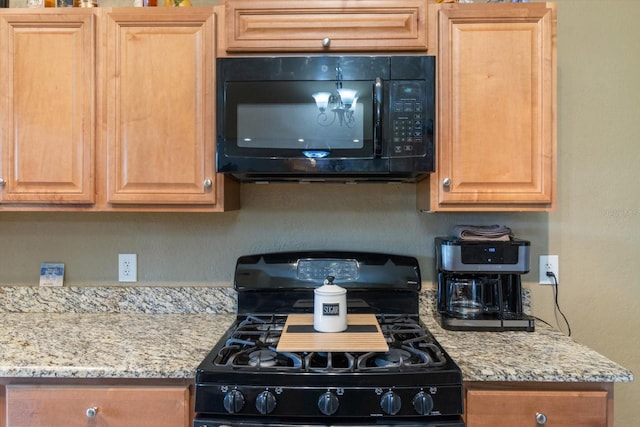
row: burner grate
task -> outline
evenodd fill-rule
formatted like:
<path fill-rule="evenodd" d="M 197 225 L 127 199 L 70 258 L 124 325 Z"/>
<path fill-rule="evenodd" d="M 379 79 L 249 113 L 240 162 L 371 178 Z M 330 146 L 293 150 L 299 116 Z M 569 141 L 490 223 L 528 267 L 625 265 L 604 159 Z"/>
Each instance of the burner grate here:
<path fill-rule="evenodd" d="M 439 346 L 435 344 L 432 336 L 421 326 L 416 318 L 407 315 L 395 316 L 381 315 L 377 316 L 383 335 L 390 348 L 388 352 L 278 352 L 276 348 L 286 321 L 286 316 L 259 316 L 251 315 L 238 322 L 212 362 L 217 366 L 254 371 L 276 370 L 281 371 L 325 372 L 390 371 L 405 371 L 413 369 L 434 368 L 446 365 L 446 359 Z"/>
<path fill-rule="evenodd" d="M 350 372 L 355 370 L 356 366 L 356 356 L 348 352 L 311 352 L 304 357 L 306 371 L 317 372 Z"/>

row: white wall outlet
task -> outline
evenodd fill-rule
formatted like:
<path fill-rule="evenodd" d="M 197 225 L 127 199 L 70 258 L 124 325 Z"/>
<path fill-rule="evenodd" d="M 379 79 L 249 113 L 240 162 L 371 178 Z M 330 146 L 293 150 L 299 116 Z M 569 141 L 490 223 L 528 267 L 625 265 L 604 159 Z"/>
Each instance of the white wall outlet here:
<path fill-rule="evenodd" d="M 539 259 L 539 283 L 541 284 L 556 285 L 559 281 L 559 259 L 558 255 L 541 255 Z M 555 279 L 547 275 L 547 272 L 551 272 L 555 275 Z"/>
<path fill-rule="evenodd" d="M 118 254 L 118 266 L 119 282 L 137 282 L 137 254 Z"/>

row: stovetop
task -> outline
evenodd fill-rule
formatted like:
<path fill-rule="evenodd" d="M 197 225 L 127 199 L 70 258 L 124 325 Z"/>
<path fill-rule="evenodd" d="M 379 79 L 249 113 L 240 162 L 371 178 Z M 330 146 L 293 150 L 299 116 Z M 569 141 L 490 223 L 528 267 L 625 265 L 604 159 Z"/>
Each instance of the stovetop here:
<path fill-rule="evenodd" d="M 220 425 L 211 422 L 209 417 L 216 417 L 231 424 L 241 419 L 268 420 L 275 425 L 296 425 L 300 422 L 329 422 L 335 426 L 366 422 L 374 417 L 387 423 L 391 420 L 428 425 L 426 421 L 442 421 L 442 425 L 459 425 L 462 408 L 462 377 L 460 369 L 420 321 L 418 314 L 418 294 L 420 287 L 420 274 L 416 258 L 381 254 L 349 252 L 306 252 L 259 255 L 239 258 L 234 285 L 238 292 L 238 314 L 235 321 L 196 370 L 195 409 L 199 426 Z M 337 351 L 276 351 L 289 313 L 313 313 L 313 290 L 327 274 L 335 277 L 336 282 L 348 289 L 347 312 L 374 314 L 389 349 L 385 352 Z"/>
<path fill-rule="evenodd" d="M 389 346 L 388 352 L 278 352 L 276 348 L 287 316 L 275 315 L 240 316 L 196 370 L 196 412 L 203 414 L 230 415 L 307 417 L 311 414 L 317 417 L 344 416 L 348 417 L 391 416 L 398 417 L 433 416 L 448 416 L 462 413 L 461 371 L 416 317 L 404 315 L 377 315 L 384 338 Z M 322 403 L 323 395 L 330 403 Z"/>
<path fill-rule="evenodd" d="M 240 317 L 231 328 L 223 345 L 219 345 L 200 366 L 199 370 L 203 375 L 207 371 L 235 371 L 295 373 L 314 372 L 324 373 L 421 371 L 427 369 L 444 367 L 448 362 L 442 350 L 428 331 L 420 325 L 418 318 L 407 315 L 380 315 L 376 316 L 385 340 L 389 348 L 389 352 L 278 352 L 276 348 L 283 331 L 287 317 L 283 315 L 274 315 L 252 316 Z"/>

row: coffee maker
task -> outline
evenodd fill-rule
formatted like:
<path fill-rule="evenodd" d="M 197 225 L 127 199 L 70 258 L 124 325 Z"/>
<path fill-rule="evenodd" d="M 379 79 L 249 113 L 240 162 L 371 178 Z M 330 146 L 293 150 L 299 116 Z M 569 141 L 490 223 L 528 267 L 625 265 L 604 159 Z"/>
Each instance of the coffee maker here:
<path fill-rule="evenodd" d="M 437 305 L 439 321 L 443 328 L 453 330 L 498 331 L 534 331 L 534 318 L 523 313 L 522 308 L 522 298 L 521 275 L 529 272 L 530 252 L 530 242 L 513 238 L 504 241 L 484 240 L 466 240 L 458 238 L 436 237 L 435 242 L 437 277 L 438 284 Z"/>

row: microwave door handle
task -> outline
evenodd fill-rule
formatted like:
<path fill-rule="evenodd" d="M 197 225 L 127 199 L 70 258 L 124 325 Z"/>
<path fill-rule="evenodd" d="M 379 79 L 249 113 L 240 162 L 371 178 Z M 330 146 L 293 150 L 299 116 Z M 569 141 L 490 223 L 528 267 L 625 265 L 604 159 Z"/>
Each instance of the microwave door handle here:
<path fill-rule="evenodd" d="M 383 87 L 381 78 L 377 77 L 375 80 L 374 89 L 374 119 L 375 123 L 374 128 L 374 157 L 379 159 L 382 155 L 382 117 Z"/>

